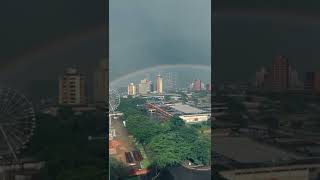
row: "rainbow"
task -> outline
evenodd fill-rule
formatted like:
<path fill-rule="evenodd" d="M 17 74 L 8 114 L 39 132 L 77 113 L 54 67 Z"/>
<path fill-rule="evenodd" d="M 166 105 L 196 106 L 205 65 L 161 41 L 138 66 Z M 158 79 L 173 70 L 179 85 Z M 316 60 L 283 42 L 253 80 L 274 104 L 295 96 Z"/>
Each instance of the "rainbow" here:
<path fill-rule="evenodd" d="M 168 64 L 163 64 L 165 65 L 159 65 L 151 67 L 138 70 L 120 77 L 110 82 L 110 87 L 113 87 L 120 83 L 129 79 L 134 76 L 141 75 L 150 72 L 160 71 L 166 69 L 166 70 L 171 69 L 181 68 L 190 69 L 203 70 L 201 71 L 208 72 L 209 75 L 211 71 L 211 69 L 210 65 L 196 64 L 176 64 L 172 65 Z"/>
<path fill-rule="evenodd" d="M 49 54 L 53 52 L 57 49 L 67 49 L 70 45 L 79 43 L 80 42 L 85 39 L 87 39 L 93 37 L 97 34 L 102 34 L 106 32 L 106 27 L 104 26 L 99 26 L 76 33 L 73 33 L 67 36 L 62 37 L 52 41 L 39 47 L 34 48 L 32 51 L 27 52 L 20 55 L 19 55 L 10 61 L 12 62 L 8 64 L 1 67 L 0 68 L 0 72 L 1 74 L 5 74 L 13 70 L 19 68 L 17 67 L 22 68 L 37 61 L 34 57 L 43 55 L 44 54 Z"/>

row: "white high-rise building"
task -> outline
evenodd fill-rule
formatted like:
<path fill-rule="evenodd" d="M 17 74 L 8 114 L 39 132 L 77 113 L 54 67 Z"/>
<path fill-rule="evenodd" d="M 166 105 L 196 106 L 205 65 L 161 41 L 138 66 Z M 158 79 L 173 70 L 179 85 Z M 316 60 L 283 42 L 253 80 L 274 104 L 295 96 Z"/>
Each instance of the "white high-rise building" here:
<path fill-rule="evenodd" d="M 298 73 L 292 66 L 289 66 L 289 88 L 292 89 L 301 88 L 303 87 L 303 83 L 304 82 L 300 81 Z"/>
<path fill-rule="evenodd" d="M 136 85 L 135 87 L 134 83 L 130 83 L 128 86 L 128 95 L 132 95 L 130 96 L 136 95 Z"/>
<path fill-rule="evenodd" d="M 149 88 L 150 90 L 150 86 L 147 79 L 143 79 L 143 81 L 142 79 L 139 85 L 139 89 L 138 87 L 139 91 L 139 94 L 142 95 L 147 95 L 148 93 Z"/>

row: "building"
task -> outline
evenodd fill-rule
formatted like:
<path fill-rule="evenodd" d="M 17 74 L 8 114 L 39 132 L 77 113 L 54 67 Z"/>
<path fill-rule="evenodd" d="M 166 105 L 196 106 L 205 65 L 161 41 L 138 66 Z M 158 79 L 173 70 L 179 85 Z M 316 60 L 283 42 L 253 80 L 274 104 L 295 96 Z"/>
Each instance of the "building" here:
<path fill-rule="evenodd" d="M 282 92 L 287 91 L 287 90 L 289 86 L 289 62 L 287 58 L 283 56 L 279 56 L 277 57 L 276 57 L 272 64 L 271 77 L 271 90 L 274 92 Z"/>
<path fill-rule="evenodd" d="M 107 64 L 106 60 L 102 60 L 104 61 L 101 61 L 98 67 L 95 71 L 93 75 L 93 94 L 94 102 L 97 104 L 105 104 L 107 96 L 108 96 L 107 81 L 108 75 L 107 70 Z"/>
<path fill-rule="evenodd" d="M 165 91 L 168 92 L 175 92 L 176 90 L 176 86 L 177 76 L 175 72 L 168 72 L 167 74 L 166 72 L 164 79 L 165 87 Z"/>
<path fill-rule="evenodd" d="M 157 86 L 156 84 L 156 90 L 158 94 L 163 94 L 163 80 L 161 76 L 162 75 L 157 75 L 156 82 Z"/>
<path fill-rule="evenodd" d="M 298 89 L 303 87 L 303 83 L 300 81 L 298 72 L 291 66 L 289 66 L 289 85 L 288 85 L 290 89 Z"/>
<path fill-rule="evenodd" d="M 211 84 L 209 83 L 210 84 L 206 84 L 206 88 L 205 88 L 207 93 L 211 93 Z"/>
<path fill-rule="evenodd" d="M 139 85 L 139 94 L 142 95 L 147 95 L 149 91 L 150 87 L 149 82 L 147 79 L 143 79 L 143 81 L 142 79 Z"/>
<path fill-rule="evenodd" d="M 136 86 L 132 83 L 131 82 L 128 86 L 128 95 L 129 95 L 133 96 L 136 95 Z"/>
<path fill-rule="evenodd" d="M 305 77 L 304 86 L 304 90 L 309 92 L 313 92 L 315 87 L 314 88 L 315 82 L 315 72 L 307 72 Z"/>
<path fill-rule="evenodd" d="M 152 81 L 150 81 L 150 92 L 153 92 L 154 90 L 154 85 Z"/>
<path fill-rule="evenodd" d="M 267 78 L 268 73 L 265 67 L 263 67 L 258 71 L 256 72 L 255 83 L 256 88 L 260 89 L 264 88 L 266 84 Z"/>
<path fill-rule="evenodd" d="M 76 105 L 74 106 L 82 105 L 86 105 L 87 103 L 87 96 L 86 85 L 85 76 L 80 73 L 76 68 L 68 68 L 65 72 L 63 76 L 59 78 L 59 104 L 62 105 Z"/>
<path fill-rule="evenodd" d="M 193 84 L 193 91 L 196 92 L 200 92 L 201 90 L 201 80 L 195 80 Z"/>
<path fill-rule="evenodd" d="M 147 93 L 150 94 L 148 93 L 152 92 L 152 82 L 149 80 L 147 80 L 146 84 L 147 82 Z"/>
<path fill-rule="evenodd" d="M 278 180 L 304 180 L 319 179 L 320 175 L 320 167 L 319 154 L 307 148 L 309 147 L 319 152 L 318 140 L 310 140 L 308 137 L 304 138 L 298 138 L 294 136 L 282 136 L 288 133 L 279 133 L 275 139 L 274 135 L 270 136 L 268 127 L 250 126 L 246 129 L 242 129 L 240 134 L 233 130 L 229 133 L 220 134 L 216 135 L 219 129 L 213 129 L 213 136 L 215 139 L 212 145 L 217 148 L 213 148 L 213 160 L 220 169 L 219 174 L 223 177 L 229 180 Z"/>
<path fill-rule="evenodd" d="M 2 161 L 0 165 L 0 174 L 1 180 L 38 180 L 43 179 L 43 170 L 47 167 L 46 162 L 42 161 L 38 161 L 33 159 L 22 159 L 18 162 L 14 162 Z"/>
<path fill-rule="evenodd" d="M 320 92 L 320 72 L 307 72 L 306 75 L 304 83 L 304 90 L 311 93 L 315 93 L 319 94 Z"/>
<path fill-rule="evenodd" d="M 226 103 L 222 103 L 214 102 L 212 105 L 212 114 L 216 117 L 222 116 L 228 113 L 228 109 L 229 109 Z"/>
<path fill-rule="evenodd" d="M 175 111 L 171 112 L 171 114 L 174 114 L 179 115 L 180 118 L 187 123 L 191 124 L 194 123 L 204 122 L 209 120 L 211 116 L 211 112 L 207 112 L 192 106 L 184 104 L 178 103 L 174 104 L 169 106 Z"/>
<path fill-rule="evenodd" d="M 320 72 L 315 72 L 314 77 L 314 89 L 315 93 L 318 93 L 316 94 L 320 93 Z"/>
<path fill-rule="evenodd" d="M 141 84 L 136 84 L 135 86 L 136 94 L 139 94 L 140 91 L 139 86 Z"/>

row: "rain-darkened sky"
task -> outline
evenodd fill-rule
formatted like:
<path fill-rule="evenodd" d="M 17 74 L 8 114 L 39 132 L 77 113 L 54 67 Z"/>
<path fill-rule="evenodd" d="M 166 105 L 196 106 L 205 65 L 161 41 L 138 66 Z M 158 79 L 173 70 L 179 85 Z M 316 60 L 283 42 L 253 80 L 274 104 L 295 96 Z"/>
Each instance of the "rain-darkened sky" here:
<path fill-rule="evenodd" d="M 66 36 L 72 36 L 72 34 L 85 31 L 94 27 L 103 25 L 105 18 L 105 1 L 101 0 L 87 2 L 87 0 L 45 0 L 47 1 L 39 0 L 13 0 L 2 0 L 0 7 L 0 35 L 1 39 L 0 44 L 1 49 L 0 58 L 0 66 L 10 63 L 16 57 L 34 51 L 41 47 L 46 45 L 52 41 L 63 39 Z"/>
<path fill-rule="evenodd" d="M 290 61 L 301 72 L 312 70 L 320 70 L 320 39 L 319 35 L 320 29 L 320 3 L 314 0 L 304 1 L 292 0 L 286 4 L 282 4 L 275 1 L 251 0 L 240 1 L 236 0 L 224 0 L 216 6 L 213 37 L 211 38 L 210 20 L 211 0 L 163 0 L 159 1 L 147 0 L 110 0 L 110 75 L 111 79 L 148 67 L 164 64 L 205 64 L 210 65 L 210 39 L 214 40 L 213 62 L 214 66 L 214 76 L 221 80 L 246 80 L 252 77 L 256 68 L 264 65 L 268 65 L 275 56 L 280 54 L 288 56 Z M 103 30 L 96 31 L 96 26 L 104 27 L 104 5 L 100 2 L 93 2 L 69 0 L 68 2 L 61 0 L 47 2 L 36 0 L 26 2 L 19 0 L 17 1 L 8 1 L 0 7 L 1 40 L 0 67 L 0 84 L 5 80 L 22 86 L 29 85 L 34 80 L 56 79 L 65 67 L 78 64 L 83 69 L 92 67 L 106 55 L 106 46 L 107 37 Z"/>
<path fill-rule="evenodd" d="M 302 80 L 306 71 L 320 71 L 320 11 L 320 2 L 315 0 L 303 1 L 294 0 L 290 1 L 280 1 L 246 0 L 242 1 L 232 0 L 217 0 L 214 19 L 214 53 L 213 62 L 215 79 L 219 82 L 229 80 L 236 81 L 241 80 L 245 81 L 254 79 L 255 70 L 262 66 L 270 67 L 272 60 L 278 55 L 283 55 L 288 57 L 290 62 L 298 71 Z"/>
<path fill-rule="evenodd" d="M 109 35 L 110 41 L 110 78 L 111 80 L 134 71 L 162 64 L 205 64 L 210 66 L 211 56 L 211 0 L 163 0 L 159 1 L 147 0 L 110 0 L 110 13 L 109 11 L 110 31 Z"/>
<path fill-rule="evenodd" d="M 248 80 L 254 77 L 255 72 L 258 68 L 263 66 L 270 67 L 272 60 L 278 55 L 283 55 L 288 57 L 290 62 L 300 73 L 302 79 L 306 71 L 320 71 L 320 21 L 312 17 L 312 18 L 295 15 L 268 13 L 252 13 L 248 12 L 226 13 L 222 12 L 216 14 L 215 23 L 215 42 L 214 70 L 217 80 Z"/>
<path fill-rule="evenodd" d="M 26 94 L 32 93 L 36 95 L 52 96 L 52 94 L 57 94 L 57 82 L 59 77 L 66 67 L 75 66 L 79 67 L 84 73 L 89 73 L 98 63 L 102 58 L 106 59 L 106 40 L 107 42 L 105 19 L 105 1 L 95 1 L 89 2 L 85 0 L 47 0 L 49 1 L 33 0 L 27 1 L 21 0 L 9 1 L 5 0 L 0 7 L 0 40 L 0 86 L 12 87 Z"/>

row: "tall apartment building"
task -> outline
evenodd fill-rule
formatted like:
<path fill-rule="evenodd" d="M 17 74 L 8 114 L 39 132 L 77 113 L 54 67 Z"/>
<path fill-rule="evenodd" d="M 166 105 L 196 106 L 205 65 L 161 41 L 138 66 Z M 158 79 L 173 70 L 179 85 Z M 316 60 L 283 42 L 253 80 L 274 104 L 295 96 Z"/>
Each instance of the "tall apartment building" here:
<path fill-rule="evenodd" d="M 136 85 L 135 87 L 134 83 L 130 83 L 128 86 L 128 95 L 132 95 L 130 96 L 136 95 Z"/>
<path fill-rule="evenodd" d="M 193 91 L 196 92 L 200 92 L 201 90 L 201 80 L 195 80 L 193 84 Z"/>
<path fill-rule="evenodd" d="M 97 104 L 105 104 L 108 94 L 107 81 L 108 75 L 107 71 L 108 69 L 106 60 L 102 60 L 104 61 L 101 61 L 98 67 L 95 71 L 93 75 L 93 92 L 94 102 Z"/>
<path fill-rule="evenodd" d="M 165 74 L 164 75 L 164 79 L 163 77 L 164 81 L 165 91 L 168 92 L 174 92 L 176 91 L 177 75 L 175 72 L 169 72 Z"/>
<path fill-rule="evenodd" d="M 271 75 L 271 90 L 275 92 L 283 92 L 287 90 L 289 86 L 289 62 L 287 58 L 283 56 L 280 56 L 276 57 L 272 64 Z"/>
<path fill-rule="evenodd" d="M 303 88 L 303 83 L 300 81 L 299 76 L 299 75 L 296 69 L 295 69 L 291 66 L 289 66 L 289 85 L 288 85 L 290 89 L 299 89 Z"/>
<path fill-rule="evenodd" d="M 150 92 L 153 92 L 154 90 L 154 85 L 152 81 L 149 81 Z"/>
<path fill-rule="evenodd" d="M 314 88 L 315 82 L 315 72 L 307 72 L 305 77 L 304 86 L 304 90 L 309 92 L 313 92 L 315 87 Z"/>
<path fill-rule="evenodd" d="M 320 72 L 307 72 L 306 75 L 304 83 L 304 90 L 311 93 L 315 93 L 319 94 L 320 92 Z"/>
<path fill-rule="evenodd" d="M 265 88 L 265 87 L 267 83 L 267 77 L 268 73 L 266 68 L 264 67 L 261 68 L 261 69 L 256 72 L 255 84 L 256 88 L 261 89 L 261 88 Z"/>
<path fill-rule="evenodd" d="M 158 94 L 163 94 L 163 80 L 161 76 L 162 75 L 157 75 L 156 82 L 156 89 Z"/>
<path fill-rule="evenodd" d="M 139 94 L 143 95 L 147 95 L 149 91 L 149 83 L 147 79 L 143 79 L 143 81 L 142 79 L 139 85 Z"/>
<path fill-rule="evenodd" d="M 80 73 L 76 68 L 68 68 L 65 72 L 63 76 L 59 78 L 59 104 L 62 105 L 72 105 L 76 106 L 81 105 L 86 105 L 87 103 L 87 96 L 86 85 L 85 76 Z"/>

